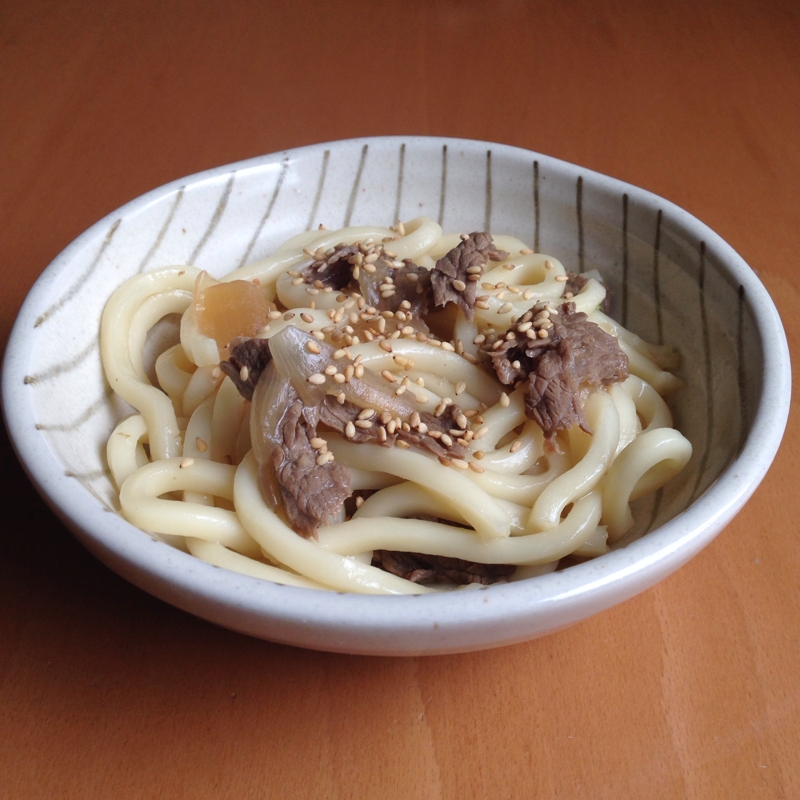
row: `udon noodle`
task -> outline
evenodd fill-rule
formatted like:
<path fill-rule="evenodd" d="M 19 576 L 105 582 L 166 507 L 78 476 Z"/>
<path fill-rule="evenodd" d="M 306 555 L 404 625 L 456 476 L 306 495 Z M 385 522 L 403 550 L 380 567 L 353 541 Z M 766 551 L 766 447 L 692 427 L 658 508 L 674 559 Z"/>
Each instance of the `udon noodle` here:
<path fill-rule="evenodd" d="M 414 553 L 458 562 L 457 575 L 476 565 L 506 565 L 505 579 L 516 580 L 556 569 L 561 559 L 599 557 L 634 526 L 630 502 L 661 487 L 688 462 L 692 446 L 675 428 L 663 396 L 679 386 L 672 348 L 647 344 L 600 310 L 607 292 L 598 276 L 584 278 L 565 296 L 573 281 L 557 258 L 537 253 L 512 236 L 494 236 L 499 258 L 475 270 L 476 298 L 471 315 L 454 303 L 429 313 L 395 301 L 391 278 L 369 297 L 363 279 L 376 262 L 395 269 L 410 262 L 427 271 L 469 236 L 445 235 L 434 221 L 422 218 L 390 228 L 360 227 L 304 232 L 287 241 L 271 256 L 234 271 L 217 281 L 192 266 L 168 267 L 130 278 L 109 300 L 101 323 L 101 355 L 109 385 L 138 412 L 120 422 L 109 438 L 107 453 L 123 516 L 134 525 L 214 565 L 281 584 L 337 591 L 393 594 L 439 592 L 443 586 L 411 580 L 380 567 L 376 553 Z M 277 369 L 286 364 L 296 394 L 339 401 L 356 384 L 386 389 L 373 403 L 348 395 L 361 411 L 341 432 L 322 428 L 311 441 L 317 465 L 346 465 L 353 496 L 309 536 L 297 535 L 277 495 L 271 498 L 260 477 L 259 448 L 275 431 L 263 429 L 275 408 L 262 408 L 267 374 L 249 402 L 220 364 L 231 357 L 236 335 L 268 340 Z M 507 340 L 509 328 L 547 331 L 549 314 L 564 313 L 566 301 L 617 341 L 628 362 L 628 378 L 580 393 L 582 424 L 548 435 L 526 412 L 525 387 L 502 384 L 491 367 L 491 352 Z M 180 341 L 157 355 L 152 383 L 143 356 L 149 331 L 165 316 L 181 314 Z M 341 245 L 351 245 L 343 286 L 336 288 L 308 271 L 312 261 L 319 266 Z M 211 332 L 204 305 L 216 291 L 224 322 Z M 404 442 L 404 434 L 434 437 L 445 455 Z M 364 442 L 356 434 L 374 422 L 380 437 Z M 446 419 L 454 429 L 433 430 L 419 420 Z M 519 324 L 532 309 L 533 322 Z"/>

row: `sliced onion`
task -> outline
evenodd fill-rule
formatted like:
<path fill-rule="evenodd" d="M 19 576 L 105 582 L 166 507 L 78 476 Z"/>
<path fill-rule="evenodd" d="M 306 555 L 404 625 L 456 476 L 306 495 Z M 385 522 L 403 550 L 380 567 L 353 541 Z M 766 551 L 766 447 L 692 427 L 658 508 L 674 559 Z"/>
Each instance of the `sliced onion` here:
<path fill-rule="evenodd" d="M 337 395 L 343 392 L 347 400 L 361 407 L 388 411 L 397 416 L 408 418 L 416 408 L 415 404 L 404 395 L 396 395 L 386 380 L 365 368 L 362 378 L 353 377 L 347 382 L 339 383 L 331 376 L 325 374 L 325 368 L 332 365 L 342 372 L 349 360 L 334 358 L 335 349 L 327 343 L 317 340 L 306 332 L 292 326 L 284 329 L 270 339 L 270 349 L 278 376 L 289 381 L 307 406 L 317 406 L 327 394 Z M 320 374 L 325 380 L 320 383 L 309 383 L 308 378 Z M 307 346 L 311 341 L 320 352 L 310 353 Z"/>

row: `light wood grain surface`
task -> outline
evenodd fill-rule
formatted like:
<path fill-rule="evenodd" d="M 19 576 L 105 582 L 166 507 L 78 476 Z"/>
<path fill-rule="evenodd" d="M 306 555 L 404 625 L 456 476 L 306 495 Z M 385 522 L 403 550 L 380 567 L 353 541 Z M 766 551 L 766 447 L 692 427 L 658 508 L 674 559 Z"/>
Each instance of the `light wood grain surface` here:
<path fill-rule="evenodd" d="M 800 460 L 796 393 L 785 442 L 765 482 L 735 521 L 693 561 L 653 590 L 572 628 L 527 644 L 469 655 L 392 660 L 313 653 L 245 638 L 192 618 L 127 585 L 81 549 L 30 487 L 3 432 L 0 438 L 3 504 L 0 562 L 0 797 L 7 798 L 604 798 L 800 798 Z M 318 3 L 31 0 L 0 3 L 0 342 L 3 348 L 20 303 L 37 276 L 72 239 L 101 217 L 150 188 L 208 167 L 307 143 L 372 134 L 432 134 L 500 141 L 547 153 L 643 186 L 687 208 L 730 242 L 761 276 L 782 314 L 794 355 L 800 343 L 800 6 L 792 0 L 657 3 L 416 0 L 386 5 L 358 0 Z"/>

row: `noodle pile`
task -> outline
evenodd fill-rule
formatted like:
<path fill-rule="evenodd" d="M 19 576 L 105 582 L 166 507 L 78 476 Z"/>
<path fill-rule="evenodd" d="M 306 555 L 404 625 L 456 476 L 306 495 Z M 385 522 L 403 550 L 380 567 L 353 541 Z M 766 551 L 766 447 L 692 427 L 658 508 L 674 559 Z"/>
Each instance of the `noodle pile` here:
<path fill-rule="evenodd" d="M 286 242 L 272 256 L 238 269 L 218 281 L 190 266 L 169 267 L 129 279 L 108 301 L 101 324 L 101 356 L 110 387 L 139 412 L 119 423 L 107 443 L 108 464 L 119 491 L 120 511 L 129 522 L 216 566 L 283 584 L 336 591 L 394 594 L 440 592 L 443 587 L 414 582 L 373 565 L 374 553 L 415 553 L 472 563 L 515 566 L 511 581 L 554 570 L 563 557 L 597 557 L 634 526 L 630 502 L 660 488 L 687 463 L 692 446 L 672 425 L 671 413 L 662 397 L 681 384 L 668 370 L 677 366 L 673 349 L 646 343 L 600 311 L 606 292 L 601 281 L 589 277 L 572 296 L 564 294 L 568 275 L 559 260 L 535 252 L 510 235 L 493 237 L 503 260 L 488 262 L 478 274 L 477 299 L 470 315 L 453 303 L 423 317 L 408 301 L 384 311 L 395 291 L 388 279 L 377 294 L 362 280 L 376 261 L 400 267 L 409 260 L 426 271 L 468 236 L 445 235 L 431 219 L 420 218 L 393 228 L 362 227 L 304 232 Z M 348 467 L 353 497 L 311 537 L 298 535 L 259 478 L 259 453 L 284 408 L 259 381 L 251 404 L 219 365 L 230 357 L 229 340 L 212 337 L 204 327 L 203 298 L 244 286 L 235 281 L 250 282 L 248 300 L 264 314 L 257 330 L 236 330 L 236 334 L 269 340 L 276 367 L 291 375 L 297 394 L 356 402 L 365 408 L 354 424 L 379 425 L 384 441 L 359 441 L 350 425 L 344 435 L 323 429 L 312 443 L 318 464 L 335 463 Z M 500 384 L 485 354 L 531 309 L 555 310 L 567 301 L 617 340 L 629 363 L 627 380 L 580 395 L 586 431 L 577 425 L 557 433 L 553 447 L 538 424 L 527 417 L 522 387 Z M 440 446 L 457 439 L 460 456 L 438 455 L 394 437 L 449 413 L 459 420 L 452 431 L 430 433 Z M 180 313 L 180 342 L 162 352 L 154 363 L 158 386 L 149 380 L 143 358 L 148 333 L 160 319 Z M 308 264 L 320 264 L 341 245 L 350 245 L 346 289 L 309 277 Z M 374 406 L 350 391 L 357 384 L 373 388 Z M 232 309 L 228 320 L 234 329 L 251 312 Z M 312 373 L 315 357 L 328 367 Z"/>

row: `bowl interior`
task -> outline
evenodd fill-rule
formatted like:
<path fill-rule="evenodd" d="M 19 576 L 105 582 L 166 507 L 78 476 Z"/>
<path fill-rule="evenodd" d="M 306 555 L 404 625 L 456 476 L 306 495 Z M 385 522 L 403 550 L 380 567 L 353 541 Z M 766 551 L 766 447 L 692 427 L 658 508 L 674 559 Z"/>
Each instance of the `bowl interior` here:
<path fill-rule="evenodd" d="M 713 484 L 741 448 L 752 425 L 761 390 L 763 365 L 762 347 L 747 295 L 717 254 L 714 242 L 700 240 L 690 216 L 651 194 L 558 161 L 514 148 L 454 140 L 385 138 L 314 146 L 225 167 L 163 187 L 125 206 L 89 230 L 60 256 L 40 282 L 29 360 L 23 367 L 24 381 L 40 436 L 54 453 L 63 471 L 109 511 L 118 506 L 103 452 L 110 430 L 130 409 L 112 394 L 101 372 L 97 331 L 103 306 L 114 289 L 132 275 L 172 264 L 192 264 L 218 276 L 267 254 L 290 235 L 323 223 L 330 228 L 351 224 L 390 224 L 424 214 L 438 220 L 446 231 L 486 230 L 517 235 L 537 250 L 554 255 L 575 272 L 599 268 L 612 292 L 614 317 L 648 341 L 675 345 L 683 359 L 679 374 L 687 386 L 670 400 L 677 427 L 691 440 L 695 451 L 688 467 L 662 491 L 638 502 L 636 527 L 621 544 L 643 535 L 680 513 Z"/>

